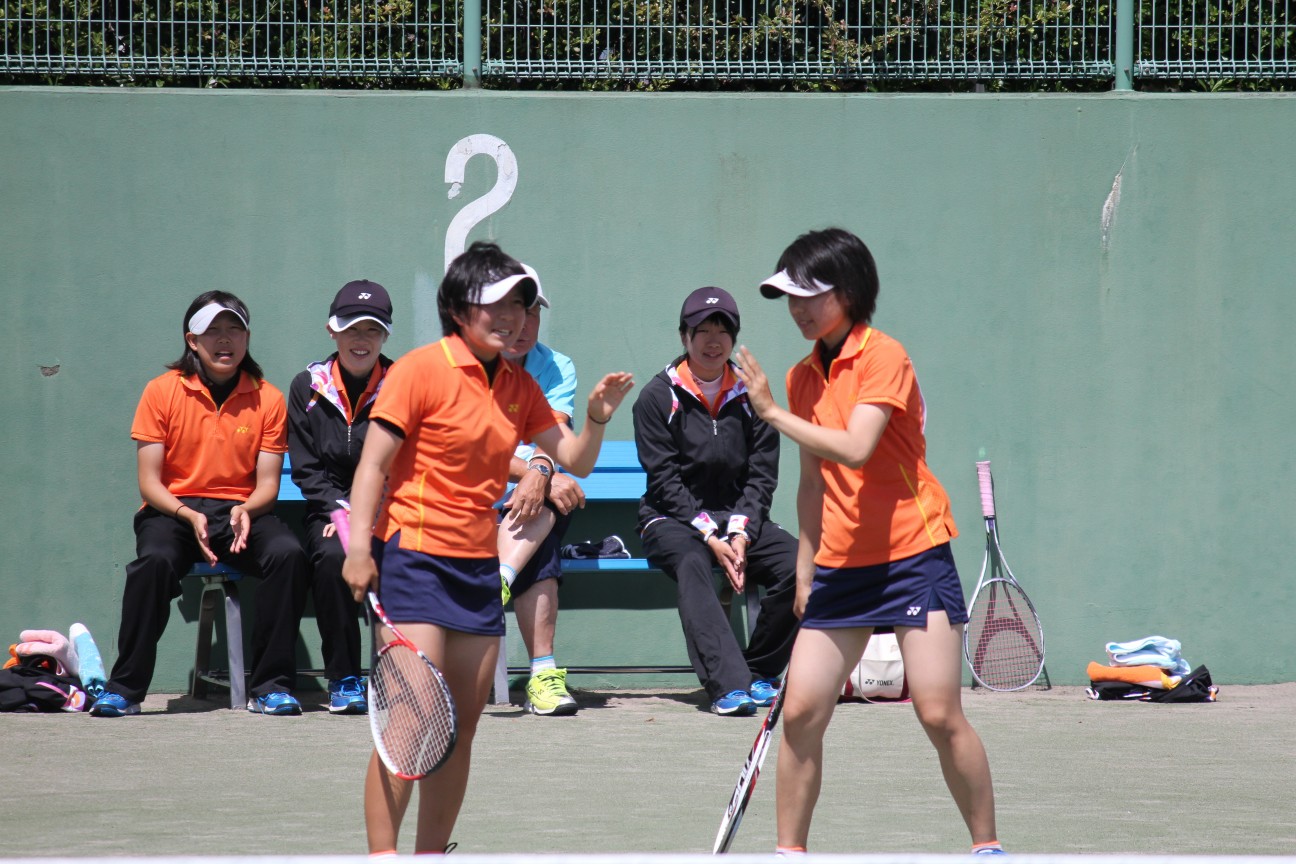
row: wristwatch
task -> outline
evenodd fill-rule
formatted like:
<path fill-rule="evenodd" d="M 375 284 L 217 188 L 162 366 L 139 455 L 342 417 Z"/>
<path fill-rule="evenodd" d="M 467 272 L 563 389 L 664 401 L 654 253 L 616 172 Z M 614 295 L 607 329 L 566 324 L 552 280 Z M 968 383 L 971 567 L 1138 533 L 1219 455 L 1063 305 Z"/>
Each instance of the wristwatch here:
<path fill-rule="evenodd" d="M 538 471 L 543 477 L 548 478 L 552 476 L 552 470 L 549 465 L 548 465 L 543 462 L 534 462 L 529 464 L 528 470 Z"/>

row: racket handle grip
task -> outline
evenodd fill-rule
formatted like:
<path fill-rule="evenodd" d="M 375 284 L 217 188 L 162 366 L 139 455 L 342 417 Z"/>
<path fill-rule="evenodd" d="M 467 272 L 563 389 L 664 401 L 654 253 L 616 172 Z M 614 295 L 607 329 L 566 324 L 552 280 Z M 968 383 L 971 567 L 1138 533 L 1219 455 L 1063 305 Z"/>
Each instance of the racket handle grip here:
<path fill-rule="evenodd" d="M 330 519 L 335 527 L 340 542 L 345 552 L 349 550 L 349 509 L 339 508 L 330 512 Z"/>
<path fill-rule="evenodd" d="M 989 460 L 976 462 L 982 509 L 985 518 L 995 518 L 995 510 L 992 475 Z"/>

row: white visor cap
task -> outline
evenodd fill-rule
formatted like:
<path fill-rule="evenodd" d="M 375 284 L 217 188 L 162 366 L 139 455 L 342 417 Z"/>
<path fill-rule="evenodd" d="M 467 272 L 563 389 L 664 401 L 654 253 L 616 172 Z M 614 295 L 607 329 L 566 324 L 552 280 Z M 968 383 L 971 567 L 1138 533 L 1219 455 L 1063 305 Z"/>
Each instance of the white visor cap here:
<path fill-rule="evenodd" d="M 224 306 L 217 302 L 213 301 L 200 309 L 191 316 L 188 323 L 188 332 L 199 335 L 204 333 L 219 314 L 223 312 L 228 312 L 232 314 L 242 323 L 245 328 L 250 329 L 249 322 L 238 310 Z"/>
<path fill-rule="evenodd" d="M 784 294 L 801 297 L 813 297 L 833 290 L 833 286 L 822 282 L 816 279 L 812 281 L 812 287 L 807 287 L 795 281 L 786 270 L 782 270 L 762 282 L 760 288 L 762 295 L 769 299 L 777 299 Z"/>
<path fill-rule="evenodd" d="M 524 297 L 528 307 L 536 304 L 548 308 L 550 304 L 543 293 L 537 272 L 530 265 L 522 264 L 525 273 L 511 275 L 501 280 L 482 286 L 479 304 L 486 305 L 497 302 L 505 297 L 515 285 L 524 284 Z M 526 286 L 535 289 L 530 292 L 525 292 Z"/>

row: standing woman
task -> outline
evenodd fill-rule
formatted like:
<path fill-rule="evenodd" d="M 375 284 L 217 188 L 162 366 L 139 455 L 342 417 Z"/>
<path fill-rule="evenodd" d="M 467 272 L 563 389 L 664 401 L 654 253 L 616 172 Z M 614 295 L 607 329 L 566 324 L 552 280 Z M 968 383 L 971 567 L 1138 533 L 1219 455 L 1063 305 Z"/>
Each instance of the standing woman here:
<path fill-rule="evenodd" d="M 243 301 L 226 291 L 209 291 L 198 296 L 186 310 L 182 325 L 184 348 L 179 359 L 146 385 L 130 429 L 137 448 L 137 477 L 143 505 L 134 518 L 137 558 L 127 566 L 117 656 L 106 691 L 89 712 L 102 718 L 137 714 L 153 675 L 159 641 L 169 618 L 170 601 L 181 594 L 180 581 L 197 561 L 231 563 L 258 577 L 248 711 L 273 715 L 298 715 L 302 709 L 293 694 L 296 636 L 305 596 L 308 562 L 294 533 L 271 513 L 278 496 L 283 455 L 287 448 L 285 401 L 281 392 L 266 381 L 249 352 L 249 313 Z"/>
<path fill-rule="evenodd" d="M 792 320 L 815 348 L 786 375 L 790 412 L 774 403 L 765 374 L 745 347 L 737 355 L 754 409 L 772 426 L 801 446 L 801 478 L 796 502 L 800 526 L 796 608 L 802 620 L 790 663 L 777 777 L 778 851 L 804 852 L 822 779 L 823 737 L 844 683 L 876 627 L 895 628 L 916 715 L 938 752 L 945 781 L 970 832 L 974 853 L 999 853 L 990 770 L 982 742 L 963 714 L 961 703 L 961 642 L 967 613 L 949 542 L 957 534 L 947 495 L 925 462 L 925 407 L 909 357 L 900 343 L 870 326 L 879 288 L 872 254 L 858 237 L 839 228 L 803 234 L 780 256 L 777 273 L 761 285 L 762 294 L 772 300 L 786 295 Z"/>
<path fill-rule="evenodd" d="M 458 740 L 450 759 L 436 772 L 420 781 L 416 853 L 439 853 L 447 847 L 467 786 L 473 737 L 488 696 L 504 624 L 497 550 L 497 515 L 493 505 L 504 495 L 510 459 L 519 441 L 532 440 L 570 472 L 585 477 L 595 464 L 606 424 L 633 384 L 629 373 L 607 374 L 591 392 L 580 436 L 556 421 L 536 381 L 520 367 L 500 356 L 519 338 L 527 309 L 537 298 L 537 285 L 521 264 L 491 243 L 477 242 L 451 263 L 436 298 L 445 338 L 410 352 L 393 364 L 371 414 L 372 420 L 352 485 L 350 543 L 342 573 L 358 602 L 375 583 L 391 619 L 444 673 L 458 713 Z M 389 775 L 376 753 L 371 757 L 365 784 L 366 823 L 370 853 L 393 853 L 413 785 Z"/>
<path fill-rule="evenodd" d="M 329 513 L 345 507 L 369 423 L 370 412 L 392 360 L 380 353 L 392 327 L 392 306 L 386 289 L 370 280 L 354 280 L 343 286 L 331 303 L 326 330 L 337 346 L 336 352 L 296 375 L 290 387 L 288 413 L 292 476 L 306 499 L 305 527 L 308 553 L 313 567 L 312 590 L 329 692 L 329 712 L 343 714 L 366 714 L 367 696 L 361 675 L 361 643 L 358 606 L 341 574 L 345 555 Z"/>

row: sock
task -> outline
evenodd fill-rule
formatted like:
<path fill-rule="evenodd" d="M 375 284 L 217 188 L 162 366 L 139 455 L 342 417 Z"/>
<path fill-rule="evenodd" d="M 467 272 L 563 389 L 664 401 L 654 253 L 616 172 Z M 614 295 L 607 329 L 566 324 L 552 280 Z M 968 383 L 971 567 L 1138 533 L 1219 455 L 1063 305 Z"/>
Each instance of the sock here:
<path fill-rule="evenodd" d="M 807 849 L 803 846 L 787 846 L 777 845 L 775 854 L 779 857 L 799 856 L 807 854 Z"/>
<path fill-rule="evenodd" d="M 385 859 L 397 857 L 397 849 L 370 852 L 368 857 L 371 859 Z"/>
<path fill-rule="evenodd" d="M 971 850 L 972 854 L 987 854 L 995 852 L 1003 852 L 1000 842 L 995 840 L 978 843 L 974 843 Z"/>
<path fill-rule="evenodd" d="M 531 673 L 533 677 L 542 671 L 556 668 L 556 664 L 553 654 L 540 657 L 536 657 L 531 660 Z"/>
<path fill-rule="evenodd" d="M 503 581 L 511 587 L 516 578 L 516 571 L 509 565 L 501 563 L 500 566 L 500 574 Z"/>

